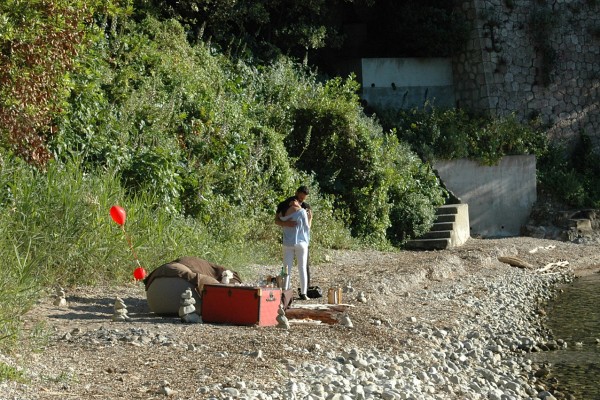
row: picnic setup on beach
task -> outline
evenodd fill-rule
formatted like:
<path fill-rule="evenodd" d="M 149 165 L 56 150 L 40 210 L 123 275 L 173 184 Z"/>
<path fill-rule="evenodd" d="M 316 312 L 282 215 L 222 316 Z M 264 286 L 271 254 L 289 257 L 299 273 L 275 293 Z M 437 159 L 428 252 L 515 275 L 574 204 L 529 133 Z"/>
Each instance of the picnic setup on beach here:
<path fill-rule="evenodd" d="M 165 317 L 178 316 L 184 323 L 206 323 L 248 326 L 275 326 L 287 329 L 294 323 L 311 324 L 338 324 L 353 327 L 347 312 L 351 305 L 343 303 L 343 289 L 339 287 L 328 288 L 326 303 L 322 302 L 295 304 L 291 280 L 284 265 L 278 274 L 259 277 L 250 283 L 244 283 L 237 272 L 198 257 L 184 256 L 163 264 L 148 273 L 140 264 L 130 239 L 125 231 L 126 211 L 121 207 L 116 205 L 111 207 L 110 214 L 113 220 L 122 229 L 133 254 L 136 264 L 133 274 L 135 281 L 143 281 L 149 310 L 153 313 Z M 126 307 L 121 298 L 115 300 L 115 313 L 112 319 L 116 321 L 129 319 L 125 314 Z M 307 289 L 307 297 L 311 299 L 319 299 L 324 296 L 320 287 L 312 286 Z M 298 293 L 300 300 L 302 295 Z"/>

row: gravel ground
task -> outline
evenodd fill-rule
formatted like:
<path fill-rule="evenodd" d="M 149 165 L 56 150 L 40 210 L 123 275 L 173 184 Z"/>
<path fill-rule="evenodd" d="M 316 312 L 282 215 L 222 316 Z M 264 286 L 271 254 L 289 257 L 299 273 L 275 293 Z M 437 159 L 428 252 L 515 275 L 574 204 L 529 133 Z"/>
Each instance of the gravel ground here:
<path fill-rule="evenodd" d="M 66 289 L 67 306 L 55 306 L 50 292 L 22 319 L 27 330 L 48 333 L 41 350 L 24 343 L 20 353 L 0 356 L 0 361 L 23 369 L 27 383 L 0 382 L 0 399 L 213 399 L 514 399 L 567 397 L 552 388 L 544 366 L 537 366 L 527 358 L 527 353 L 565 345 L 549 336 L 542 326 L 543 302 L 551 297 L 558 284 L 567 282 L 575 275 L 598 272 L 600 265 L 599 240 L 580 240 L 580 244 L 522 237 L 499 239 L 471 239 L 459 248 L 441 251 L 419 252 L 331 251 L 327 262 L 311 267 L 312 283 L 325 289 L 337 286 L 345 288 L 344 302 L 351 305 L 348 312 L 353 328 L 340 325 L 293 323 L 288 330 L 275 327 L 246 327 L 204 324 L 184 324 L 177 318 L 162 318 L 149 313 L 142 284 L 119 287 L 79 287 Z M 131 322 L 112 322 L 116 295 L 125 300 Z M 530 264 L 531 268 L 520 268 L 498 261 L 499 256 L 514 256 Z M 251 266 L 256 278 L 272 271 L 262 266 Z M 324 298 L 302 303 L 326 303 Z M 362 292 L 367 302 L 356 301 Z M 550 263 L 561 263 L 543 271 Z"/>

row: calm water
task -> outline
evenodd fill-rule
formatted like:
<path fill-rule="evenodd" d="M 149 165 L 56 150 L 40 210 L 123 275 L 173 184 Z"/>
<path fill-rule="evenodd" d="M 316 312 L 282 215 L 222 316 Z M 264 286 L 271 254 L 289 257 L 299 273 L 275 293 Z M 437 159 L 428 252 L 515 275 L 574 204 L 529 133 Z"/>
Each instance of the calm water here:
<path fill-rule="evenodd" d="M 568 348 L 564 350 L 540 353 L 536 357 L 536 361 L 547 361 L 553 364 L 553 371 L 562 386 L 575 395 L 577 399 L 600 400 L 600 345 L 595 341 L 600 338 L 600 274 L 594 274 L 590 276 L 577 279 L 570 285 L 563 287 L 564 292 L 558 295 L 557 299 L 548 307 L 548 326 L 552 331 L 556 339 L 564 339 L 568 344 Z M 581 342 L 581 346 L 576 346 L 577 342 Z"/>

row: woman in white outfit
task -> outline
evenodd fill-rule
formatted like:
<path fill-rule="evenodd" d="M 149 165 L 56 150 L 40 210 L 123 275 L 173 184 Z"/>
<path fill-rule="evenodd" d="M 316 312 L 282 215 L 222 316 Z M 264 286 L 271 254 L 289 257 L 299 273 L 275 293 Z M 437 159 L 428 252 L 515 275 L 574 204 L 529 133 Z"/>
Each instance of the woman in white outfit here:
<path fill-rule="evenodd" d="M 308 285 L 307 272 L 307 267 L 308 249 L 310 238 L 310 220 L 306 210 L 302 208 L 298 200 L 294 199 L 290 202 L 290 206 L 284 216 L 279 217 L 283 221 L 291 220 L 297 222 L 294 227 L 283 226 L 283 255 L 284 265 L 287 269 L 287 274 L 286 289 L 290 289 L 290 278 L 295 258 L 297 261 L 300 284 L 300 300 L 307 300 L 306 294 Z"/>

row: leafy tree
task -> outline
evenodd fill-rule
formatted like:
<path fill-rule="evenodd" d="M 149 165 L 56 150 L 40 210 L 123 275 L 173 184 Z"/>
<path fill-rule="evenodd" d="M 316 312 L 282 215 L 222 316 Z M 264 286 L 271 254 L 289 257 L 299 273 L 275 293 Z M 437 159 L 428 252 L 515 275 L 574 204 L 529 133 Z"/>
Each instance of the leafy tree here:
<path fill-rule="evenodd" d="M 51 156 L 46 148 L 47 138 L 57 131 L 52 118 L 63 109 L 63 101 L 67 95 L 70 84 L 68 73 L 75 67 L 78 53 L 83 51 L 91 33 L 88 29 L 95 11 L 101 6 L 105 12 L 112 9 L 112 3 L 95 0 L 5 0 L 0 5 L 0 132 L 5 143 L 13 147 L 17 153 L 33 164 L 44 165 Z"/>
<path fill-rule="evenodd" d="M 245 59 L 254 58 L 266 62 L 283 54 L 316 65 L 323 71 L 330 71 L 335 63 L 342 57 L 448 56 L 463 46 L 468 37 L 470 27 L 466 18 L 459 10 L 457 1 L 422 0 L 399 1 L 393 0 L 307 0 L 303 1 L 295 0 L 136 0 L 135 4 L 141 19 L 148 13 L 162 20 L 174 17 L 185 26 L 192 43 L 202 40 L 210 41 L 225 52 Z M 363 26 L 365 37 L 358 44 L 349 38 L 347 27 L 356 25 Z"/>
<path fill-rule="evenodd" d="M 160 19 L 175 18 L 185 25 L 192 43 L 202 39 L 212 42 L 227 52 L 234 52 L 238 56 L 245 57 L 250 56 L 265 61 L 273 60 L 283 54 L 299 59 L 305 58 L 308 52 L 328 46 L 338 47 L 341 37 L 337 26 L 334 22 L 337 16 L 337 6 L 346 3 L 342 0 L 331 1 L 319 0 L 300 1 L 296 0 L 187 0 L 138 0 L 134 3 L 142 16 L 148 13 Z"/>
<path fill-rule="evenodd" d="M 158 202 L 152 206 L 203 219 L 226 221 L 222 216 L 232 211 L 217 204 L 227 204 L 232 207 L 248 207 L 253 200 L 246 193 L 259 195 L 258 208 L 261 212 L 273 204 L 278 193 L 288 193 L 298 182 L 300 175 L 291 168 L 280 134 L 261 118 L 274 114 L 261 111 L 263 96 L 255 94 L 268 90 L 266 83 L 259 83 L 261 72 L 243 63 L 235 64 L 203 43 L 191 47 L 181 24 L 174 20 L 160 22 L 151 17 L 138 22 L 131 20 L 113 21 L 107 34 L 93 46 L 79 69 L 72 73 L 73 88 L 61 118 L 56 122 L 60 129 L 51 144 L 56 158 L 66 162 L 71 159 L 81 160 L 85 169 L 94 170 L 101 167 L 117 171 L 131 195 L 142 192 L 150 192 Z"/>

